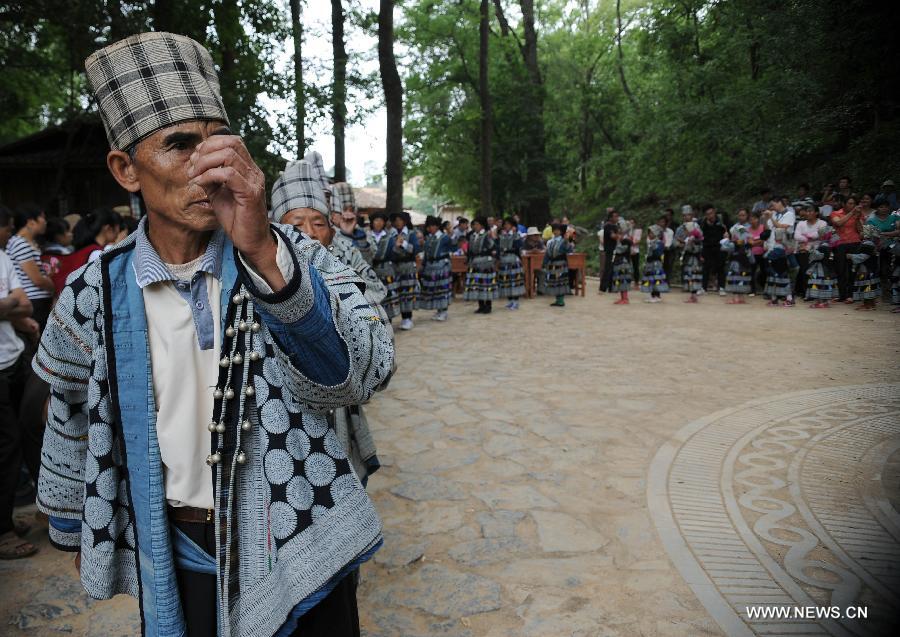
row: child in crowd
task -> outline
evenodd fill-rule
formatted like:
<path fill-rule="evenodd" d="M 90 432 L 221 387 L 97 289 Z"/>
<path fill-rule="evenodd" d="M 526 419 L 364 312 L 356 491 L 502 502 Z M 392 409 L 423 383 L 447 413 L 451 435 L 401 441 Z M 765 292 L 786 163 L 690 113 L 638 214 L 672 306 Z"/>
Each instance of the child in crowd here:
<path fill-rule="evenodd" d="M 450 255 L 451 249 L 450 238 L 440 229 L 442 220 L 433 216 L 428 216 L 425 223 L 426 233 L 423 252 L 423 269 L 420 282 L 421 286 L 421 295 L 418 302 L 418 309 L 435 310 L 432 320 L 444 322 L 448 317 L 447 310 L 451 301 L 452 294 L 451 287 L 452 279 Z"/>
<path fill-rule="evenodd" d="M 766 229 L 766 225 L 762 223 L 761 216 L 759 211 L 753 210 L 749 216 L 750 220 L 748 229 L 750 237 L 749 241 L 750 245 L 750 253 L 753 258 L 751 264 L 751 290 L 750 297 L 755 296 L 757 292 L 763 288 L 765 283 L 765 266 L 763 254 L 765 250 L 764 241 L 760 236 Z"/>
<path fill-rule="evenodd" d="M 396 295 L 402 319 L 400 325 L 400 330 L 411 330 L 414 326 L 412 319 L 420 289 L 416 261 L 416 256 L 420 250 L 420 245 L 417 234 L 411 226 L 409 214 L 405 212 L 391 214 L 390 219 L 396 232 L 389 245 L 388 257 L 393 263 L 396 279 Z"/>
<path fill-rule="evenodd" d="M 469 239 L 469 248 L 468 255 L 469 265 L 465 283 L 464 299 L 468 301 L 475 300 L 479 303 L 475 314 L 490 314 L 492 310 L 492 299 L 498 298 L 497 277 L 494 260 L 495 248 L 495 242 L 488 228 L 488 220 L 483 217 L 478 217 L 472 222 L 473 232 Z"/>
<path fill-rule="evenodd" d="M 525 294 L 525 272 L 522 268 L 522 260 L 519 255 L 521 254 L 523 242 L 516 223 L 510 216 L 503 220 L 503 230 L 497 240 L 500 257 L 499 271 L 497 278 L 501 298 L 509 299 L 505 309 L 514 310 L 519 310 L 519 297 Z"/>
<path fill-rule="evenodd" d="M 723 251 L 728 255 L 725 291 L 733 296 L 727 303 L 729 304 L 745 304 L 744 297 L 752 292 L 752 279 L 753 271 L 752 266 L 754 258 L 751 252 L 751 235 L 748 226 L 739 220 L 730 230 L 728 239 L 723 240 Z"/>
<path fill-rule="evenodd" d="M 657 303 L 661 301 L 661 294 L 670 291 L 662 260 L 665 248 L 663 238 L 664 229 L 655 223 L 649 227 L 647 233 L 647 252 L 641 280 L 641 290 L 646 293 L 650 293 L 650 297 L 644 300 L 649 303 Z"/>
<path fill-rule="evenodd" d="M 847 259 L 851 262 L 853 271 L 853 301 L 863 301 L 862 305 L 855 309 L 859 310 L 874 310 L 876 306 L 876 300 L 881 296 L 881 284 L 878 270 L 877 251 L 873 242 L 869 240 L 864 240 L 861 245 L 858 252 L 847 255 Z"/>
<path fill-rule="evenodd" d="M 620 293 L 620 297 L 614 304 L 622 305 L 629 304 L 628 292 L 631 286 L 634 275 L 631 257 L 631 252 L 632 242 L 629 236 L 623 234 L 618 242 L 614 251 L 612 283 L 610 291 Z"/>
<path fill-rule="evenodd" d="M 369 216 L 371 231 L 369 237 L 373 259 L 373 268 L 386 289 L 387 294 L 382 304 L 389 321 L 399 312 L 396 286 L 396 275 L 394 265 L 390 258 L 390 248 L 397 234 L 396 230 L 391 226 L 387 225 L 387 216 L 381 212 L 376 212 Z"/>
<path fill-rule="evenodd" d="M 833 267 L 830 261 L 831 253 L 831 247 L 827 241 L 823 240 L 809 252 L 809 267 L 806 272 L 807 278 L 806 300 L 813 301 L 811 308 L 821 309 L 830 307 L 830 302 L 838 297 L 837 282 Z"/>
<path fill-rule="evenodd" d="M 781 228 L 776 228 L 771 231 L 772 242 L 765 254 L 768 267 L 768 273 L 766 281 L 765 293 L 770 299 L 768 306 L 773 307 L 782 306 L 791 308 L 794 304 L 792 300 L 792 288 L 789 270 L 788 256 L 784 243 L 787 232 Z"/>
<path fill-rule="evenodd" d="M 502 231 L 498 239 L 499 265 L 498 284 L 500 297 L 508 299 L 507 309 L 514 310 L 519 310 L 519 298 L 525 294 L 524 273 L 520 256 L 523 244 L 522 238 L 518 231 L 516 222 L 511 218 L 506 218 L 503 222 Z"/>
<path fill-rule="evenodd" d="M 683 211 L 684 223 L 677 229 L 675 237 L 677 243 L 682 250 L 682 291 L 691 294 L 685 302 L 692 303 L 698 303 L 698 294 L 703 293 L 702 276 L 702 266 L 701 255 L 703 248 L 703 234 L 699 226 L 693 219 L 693 215 L 689 206 L 684 206 Z"/>
<path fill-rule="evenodd" d="M 553 235 L 547 243 L 543 260 L 544 280 L 543 293 L 555 297 L 555 301 L 550 305 L 554 307 L 565 307 L 565 296 L 569 291 L 569 282 L 567 256 L 573 249 L 570 243 L 564 235 L 568 226 L 561 224 L 553 224 L 552 229 Z"/>

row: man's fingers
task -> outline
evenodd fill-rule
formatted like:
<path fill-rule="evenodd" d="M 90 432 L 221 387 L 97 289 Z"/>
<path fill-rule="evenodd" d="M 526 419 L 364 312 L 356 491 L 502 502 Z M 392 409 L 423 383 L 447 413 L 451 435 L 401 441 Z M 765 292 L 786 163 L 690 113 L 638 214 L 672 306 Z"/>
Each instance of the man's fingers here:
<path fill-rule="evenodd" d="M 221 186 L 225 186 L 233 193 L 237 195 L 246 194 L 250 194 L 250 184 L 243 174 L 232 166 L 219 167 L 211 168 L 196 176 L 192 182 L 202 187 L 207 193 L 211 195 L 217 191 Z"/>
<path fill-rule="evenodd" d="M 188 177 L 193 178 L 212 168 L 223 167 L 230 166 L 243 173 L 247 173 L 250 167 L 246 160 L 232 147 L 226 147 L 208 152 L 197 152 L 192 156 L 192 160 L 188 170 Z"/>
<path fill-rule="evenodd" d="M 238 155 L 249 165 L 255 165 L 243 141 L 239 136 L 233 135 L 212 135 L 197 146 L 196 155 L 200 156 L 216 152 L 223 149 L 230 148 Z"/>

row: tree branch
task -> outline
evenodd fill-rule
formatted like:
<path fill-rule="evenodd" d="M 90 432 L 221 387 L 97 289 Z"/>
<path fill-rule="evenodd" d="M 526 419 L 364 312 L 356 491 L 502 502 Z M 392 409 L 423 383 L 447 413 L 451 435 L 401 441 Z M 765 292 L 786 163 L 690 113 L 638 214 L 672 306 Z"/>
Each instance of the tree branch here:
<path fill-rule="evenodd" d="M 512 35 L 523 57 L 525 56 L 524 47 L 515 30 L 511 28 L 503 10 L 501 0 L 494 0 L 495 12 L 501 28 L 501 32 L 503 36 Z"/>

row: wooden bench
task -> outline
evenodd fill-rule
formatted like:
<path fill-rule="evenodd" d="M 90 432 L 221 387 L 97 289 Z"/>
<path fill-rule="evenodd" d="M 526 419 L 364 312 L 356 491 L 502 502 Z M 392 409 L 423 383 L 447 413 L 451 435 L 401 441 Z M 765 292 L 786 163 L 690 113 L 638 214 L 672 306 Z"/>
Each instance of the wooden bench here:
<path fill-rule="evenodd" d="M 575 270 L 577 274 L 575 278 L 575 295 L 580 294 L 583 298 L 585 295 L 585 282 L 586 254 L 577 252 L 567 255 L 567 262 L 569 270 Z"/>
<path fill-rule="evenodd" d="M 522 258 L 523 268 L 525 276 L 526 294 L 527 298 L 535 298 L 537 287 L 537 277 L 536 273 L 542 269 L 544 251 L 541 250 L 537 251 L 527 251 L 523 253 Z"/>
<path fill-rule="evenodd" d="M 463 255 L 451 255 L 451 272 L 453 280 L 452 289 L 454 294 L 462 294 L 464 290 L 464 284 L 468 268 L 468 264 L 467 257 Z"/>

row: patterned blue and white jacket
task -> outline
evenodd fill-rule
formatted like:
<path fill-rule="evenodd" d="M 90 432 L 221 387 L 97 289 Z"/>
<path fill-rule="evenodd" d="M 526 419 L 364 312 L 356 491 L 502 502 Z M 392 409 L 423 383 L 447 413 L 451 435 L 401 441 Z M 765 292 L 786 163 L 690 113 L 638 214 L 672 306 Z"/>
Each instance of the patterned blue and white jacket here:
<path fill-rule="evenodd" d="M 362 403 L 390 376 L 394 350 L 382 319 L 363 296 L 364 282 L 320 245 L 287 226 L 272 226 L 293 253 L 294 275 L 283 289 L 271 295 L 258 291 L 229 240 L 222 242 L 221 262 L 222 354 L 244 362 L 221 368 L 213 409 L 226 432 L 211 434 L 211 450 L 221 449 L 221 461 L 213 466 L 217 537 L 222 538 L 215 562 L 219 594 L 219 634 L 251 637 L 280 634 L 330 591 L 345 574 L 370 557 L 382 542 L 382 524 L 326 418 L 330 409 Z M 135 276 L 135 238 L 134 234 L 71 276 L 53 311 L 33 363 L 36 372 L 52 386 L 38 492 L 39 508 L 51 517 L 50 538 L 57 548 L 82 552 L 81 581 L 92 598 L 105 599 L 124 592 L 140 600 L 143 635 L 166 637 L 184 635 L 184 622 L 174 573 L 182 557 L 167 519 L 143 298 Z M 335 330 L 343 346 L 345 376 L 325 385 L 308 372 L 310 362 L 329 356 L 318 343 Z"/>

